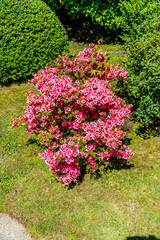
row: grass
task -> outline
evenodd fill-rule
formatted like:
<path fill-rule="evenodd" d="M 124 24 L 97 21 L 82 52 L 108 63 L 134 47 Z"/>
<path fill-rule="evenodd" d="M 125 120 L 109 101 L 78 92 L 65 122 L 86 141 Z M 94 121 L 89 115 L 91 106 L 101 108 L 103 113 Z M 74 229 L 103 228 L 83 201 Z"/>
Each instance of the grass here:
<path fill-rule="evenodd" d="M 125 55 L 123 50 L 122 49 L 122 45 L 118 44 L 103 44 L 105 45 L 100 45 L 100 48 L 104 51 L 108 51 L 109 53 L 110 58 L 110 62 L 115 63 L 119 62 L 124 59 L 125 59 L 126 56 Z M 69 47 L 70 45 L 69 50 L 71 54 L 77 54 L 85 48 L 88 48 L 89 46 L 89 44 L 83 43 L 74 42 L 70 41 L 69 45 Z"/>
<path fill-rule="evenodd" d="M 23 113 L 23 108 L 26 102 L 26 92 L 35 90 L 31 85 L 25 84 L 8 86 L 0 89 L 0 150 L 1 184 L 1 212 L 5 212 L 16 218 L 26 226 L 28 232 L 38 240 L 135 240 L 146 239 L 155 240 L 160 238 L 160 213 L 159 209 L 160 197 L 159 187 L 160 179 L 160 137 L 152 137 L 148 139 L 144 139 L 136 134 L 137 124 L 129 131 L 130 148 L 135 152 L 135 155 L 130 161 L 129 165 L 123 165 L 116 168 L 112 167 L 98 179 L 94 178 L 87 174 L 81 183 L 72 188 L 68 188 L 59 183 L 49 171 L 49 167 L 44 162 L 37 154 L 43 150 L 32 140 L 31 135 L 27 134 L 23 128 L 11 128 L 9 123 L 12 117 L 17 117 Z"/>

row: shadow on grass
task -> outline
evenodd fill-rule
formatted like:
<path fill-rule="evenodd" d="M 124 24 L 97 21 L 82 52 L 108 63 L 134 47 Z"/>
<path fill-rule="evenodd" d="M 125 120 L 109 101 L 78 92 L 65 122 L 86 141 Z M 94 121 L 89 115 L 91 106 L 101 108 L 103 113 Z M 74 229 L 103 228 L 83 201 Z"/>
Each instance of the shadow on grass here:
<path fill-rule="evenodd" d="M 84 180 L 85 176 L 87 173 L 85 169 L 84 169 L 80 171 L 82 172 L 81 173 L 78 177 L 76 182 L 71 182 L 68 186 L 68 190 L 70 190 L 74 188 L 76 186 L 81 184 Z"/>
<path fill-rule="evenodd" d="M 38 141 L 37 139 L 30 137 L 27 141 L 26 145 L 28 146 L 28 145 L 32 144 L 36 144 L 38 146 L 42 146 Z"/>
<path fill-rule="evenodd" d="M 99 167 L 94 173 L 90 173 L 90 178 L 93 179 L 97 179 L 101 178 L 104 174 L 107 174 L 107 172 L 110 172 L 114 170 L 118 170 L 119 171 L 123 169 L 129 169 L 135 166 L 133 165 L 135 164 L 131 164 L 126 161 L 127 162 L 122 161 L 122 159 L 118 159 L 115 157 L 113 158 L 112 158 L 106 163 L 108 164 L 106 167 L 106 165 L 102 163 Z M 68 185 L 68 189 L 73 189 L 76 185 L 80 185 L 84 180 L 85 176 L 87 173 L 86 169 L 84 168 L 85 169 L 81 170 L 81 175 L 78 177 L 76 182 L 72 182 Z"/>
<path fill-rule="evenodd" d="M 4 82 L 1 83 L 0 81 L 0 86 L 5 87 L 9 87 L 13 85 L 13 84 L 20 85 L 24 83 L 28 83 L 28 81 L 32 78 L 32 74 L 31 76 L 25 79 L 26 78 L 20 78 L 16 81 L 15 81 L 12 79 L 8 79 L 8 81 L 3 83 Z"/>
<path fill-rule="evenodd" d="M 160 136 L 160 129 L 157 124 L 156 125 L 148 127 L 143 126 L 139 126 L 136 130 L 136 132 L 135 130 L 136 134 L 144 139 L 148 139 L 152 137 L 156 137 Z"/>
<path fill-rule="evenodd" d="M 27 140 L 26 145 L 26 146 L 33 145 L 37 146 L 39 150 L 39 152 L 41 152 L 45 150 L 47 148 L 41 144 L 40 141 L 39 141 L 33 137 L 31 137 Z"/>
<path fill-rule="evenodd" d="M 156 236 L 150 235 L 147 237 L 143 236 L 139 236 L 127 237 L 126 240 L 160 240 L 160 239 L 155 237 Z"/>
<path fill-rule="evenodd" d="M 101 178 L 103 174 L 107 174 L 107 172 L 112 172 L 110 171 L 116 170 L 118 171 L 126 169 L 130 169 L 134 167 L 134 164 L 131 164 L 126 161 L 125 163 L 125 161 L 121 159 L 116 159 L 118 158 L 115 157 L 111 158 L 108 162 L 108 166 L 102 166 L 98 169 L 97 170 L 97 171 L 92 174 L 91 173 L 91 178 L 93 178 L 97 179 Z"/>

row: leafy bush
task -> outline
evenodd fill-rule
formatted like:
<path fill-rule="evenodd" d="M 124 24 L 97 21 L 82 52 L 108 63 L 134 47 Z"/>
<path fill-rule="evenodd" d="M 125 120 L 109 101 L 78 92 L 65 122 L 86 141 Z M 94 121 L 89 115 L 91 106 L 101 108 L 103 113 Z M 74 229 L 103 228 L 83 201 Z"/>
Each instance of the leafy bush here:
<path fill-rule="evenodd" d="M 68 13 L 73 19 L 77 19 L 81 14 L 86 15 L 91 17 L 93 22 L 95 22 L 103 26 L 105 26 L 111 28 L 115 25 L 114 24 L 113 22 L 118 6 L 119 0 L 105 1 L 105 2 L 101 0 L 96 2 L 92 0 L 88 1 L 88 0 L 79 1 L 75 0 L 65 0 L 61 1 L 58 2 L 61 2 L 61 6 L 63 6 L 67 9 Z M 56 9 L 58 6 L 58 5 L 57 1 L 53 0 L 43 0 L 46 2 L 51 6 Z"/>
<path fill-rule="evenodd" d="M 57 13 L 67 30 L 69 36 L 71 36 L 71 39 L 76 39 L 76 41 L 81 41 L 96 42 L 98 39 L 102 38 L 106 40 L 106 42 L 114 42 L 118 40 L 119 30 L 115 23 L 115 19 L 119 10 L 118 4 L 120 0 L 114 0 L 110 1 L 110 0 L 105 1 L 99 0 L 101 1 L 86 0 L 80 1 L 74 0 L 65 0 L 61 1 L 57 0 L 44 0 L 51 8 L 51 9 Z"/>
<path fill-rule="evenodd" d="M 30 82 L 34 84 L 40 92 L 40 94 L 36 94 L 32 92 L 28 93 L 27 107 L 25 109 L 25 114 L 12 121 L 13 126 L 17 126 L 19 122 L 25 125 L 29 133 L 35 133 L 41 144 L 46 146 L 45 152 L 40 155 L 50 167 L 50 170 L 56 175 L 57 179 L 66 184 L 76 180 L 82 169 L 89 169 L 93 172 L 97 169 L 100 163 L 104 163 L 112 157 L 127 159 L 133 154 L 123 142 L 125 132 L 119 128 L 124 124 L 124 118 L 129 116 L 132 105 L 126 105 L 120 98 L 115 96 L 110 90 L 109 80 L 119 76 L 127 77 L 127 73 L 120 68 L 115 67 L 107 62 L 107 53 L 102 53 L 91 45 L 89 49 L 85 49 L 76 56 L 70 56 L 60 57 L 56 63 L 57 67 L 48 67 L 42 71 L 39 71 Z"/>
<path fill-rule="evenodd" d="M 160 10 L 160 4 L 159 0 L 136 0 L 113 0 L 101 1 L 85 0 L 81 1 L 73 0 L 65 0 L 61 1 L 57 0 L 44 0 L 51 8 L 59 14 L 61 20 L 66 26 L 70 25 L 71 30 L 73 30 L 75 26 L 75 31 L 70 32 L 76 37 L 76 40 L 80 35 L 84 42 L 84 40 L 88 40 L 94 37 L 93 42 L 101 38 L 105 39 L 107 41 L 117 41 L 124 40 L 131 36 L 136 36 L 139 34 L 138 27 L 146 20 L 152 20 L 155 16 L 159 16 Z M 81 32 L 84 32 L 86 29 L 85 33 L 81 36 Z M 79 26 L 81 26 L 80 30 L 78 31 Z M 97 29 L 95 34 L 94 29 Z M 75 32 L 78 32 L 77 37 Z"/>
<path fill-rule="evenodd" d="M 149 22 L 147 21 L 143 23 L 140 30 L 143 29 L 144 31 L 143 35 L 135 39 L 131 38 L 125 45 L 127 55 L 127 59 L 124 65 L 129 72 L 129 75 L 127 79 L 122 79 L 118 81 L 118 86 L 120 89 L 119 94 L 125 98 L 128 103 L 132 103 L 134 105 L 133 109 L 134 115 L 143 125 L 148 126 L 158 125 L 160 118 L 160 23 L 159 18 L 155 18 L 153 21 Z M 152 26 L 152 28 L 149 27 Z"/>
<path fill-rule="evenodd" d="M 124 1 L 120 1 L 119 6 L 120 12 L 117 17 L 116 20 L 117 24 L 122 30 L 121 36 L 124 40 L 130 36 L 135 37 L 140 34 L 142 33 L 142 28 L 139 28 L 144 21 L 148 19 L 148 22 L 154 18 L 154 17 L 159 16 L 160 10 L 160 2 L 156 0 L 149 0 L 151 1 L 145 0 L 136 0 L 138 1 L 132 0 L 122 0 Z"/>
<path fill-rule="evenodd" d="M 57 8 L 58 10 L 61 6 L 61 1 L 59 0 L 43 0 L 49 7 L 50 5 L 50 7 L 53 11 L 57 11 Z"/>
<path fill-rule="evenodd" d="M 0 22 L 0 59 L 1 63 L 0 68 L 0 82 L 5 83 L 9 81 L 17 81 L 23 78 L 24 79 L 31 77 L 33 72 L 36 72 L 40 69 L 45 67 L 48 62 L 52 62 L 60 54 L 67 49 L 67 37 L 66 32 L 59 20 L 56 16 L 45 3 L 40 0 L 34 0 L 20 1 L 16 0 L 12 1 L 8 0 L 1 0 L 0 9 L 0 13 L 1 17 Z"/>

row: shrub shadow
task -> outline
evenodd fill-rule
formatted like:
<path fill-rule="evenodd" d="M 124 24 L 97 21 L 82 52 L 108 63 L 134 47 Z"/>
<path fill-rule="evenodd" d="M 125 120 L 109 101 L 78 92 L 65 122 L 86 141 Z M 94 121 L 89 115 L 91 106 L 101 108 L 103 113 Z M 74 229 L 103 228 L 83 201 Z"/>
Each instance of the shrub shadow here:
<path fill-rule="evenodd" d="M 37 140 L 33 138 L 29 138 L 26 144 L 27 145 L 33 144 L 37 144 L 38 146 L 38 141 Z"/>
<path fill-rule="evenodd" d="M 121 159 L 119 159 L 115 157 L 112 158 L 108 161 L 107 166 L 102 166 L 98 169 L 92 174 L 91 173 L 91 178 L 93 178 L 97 179 L 101 178 L 103 174 L 107 174 L 107 172 L 112 172 L 110 171 L 116 170 L 118 171 L 126 169 L 130 169 L 134 167 L 134 164 L 130 163 L 126 161 L 126 162 Z"/>
<path fill-rule="evenodd" d="M 155 126 L 150 126 L 148 127 L 140 125 L 136 130 L 135 132 L 136 134 L 144 139 L 148 139 L 152 137 L 156 137 L 160 136 L 160 129 L 156 123 Z"/>
<path fill-rule="evenodd" d="M 93 179 L 98 179 L 102 177 L 105 174 L 114 170 L 120 171 L 126 169 L 130 169 L 134 167 L 134 164 L 130 163 L 129 160 L 125 160 L 121 158 L 115 157 L 113 157 L 108 160 L 109 161 L 99 163 L 98 166 L 99 166 L 97 170 L 94 173 L 90 172 L 90 178 Z M 88 173 L 85 168 L 81 170 L 81 173 L 79 177 L 78 177 L 76 182 L 72 182 L 68 185 L 68 189 L 72 189 L 76 186 L 81 184 L 84 180 L 87 173 L 88 175 Z M 132 138 L 128 136 L 125 136 L 123 139 L 123 140 L 126 145 L 130 145 L 131 144 Z M 129 129 L 131 129 L 131 125 L 129 123 Z"/>
<path fill-rule="evenodd" d="M 160 239 L 155 237 L 156 236 L 150 235 L 147 237 L 143 236 L 139 236 L 127 237 L 126 240 L 160 240 Z"/>
<path fill-rule="evenodd" d="M 104 163 L 102 163 L 99 167 L 94 173 L 90 173 L 90 178 L 93 179 L 97 179 L 101 178 L 105 173 L 106 175 L 108 171 L 109 172 L 113 170 L 117 170 L 119 171 L 123 169 L 130 169 L 135 166 L 132 164 L 126 161 L 127 162 L 122 161 L 122 159 L 119 159 L 115 157 L 112 157 L 108 162 Z M 74 188 L 76 186 L 81 184 L 84 180 L 87 173 L 86 169 L 82 169 L 81 172 L 80 176 L 78 177 L 76 182 L 71 182 L 68 186 L 68 188 L 69 190 Z"/>
<path fill-rule="evenodd" d="M 33 145 L 31 144 L 35 145 L 42 151 L 46 149 L 46 147 L 40 144 L 40 142 L 36 139 L 32 137 L 31 137 L 27 140 L 26 145 L 26 146 Z"/>
<path fill-rule="evenodd" d="M 24 83 L 28 83 L 28 81 L 32 78 L 32 74 L 30 77 L 26 78 L 22 78 L 22 77 L 18 79 L 15 81 L 12 79 L 8 79 L 8 81 L 6 82 L 0 82 L 0 86 L 5 87 L 9 87 L 13 85 L 13 84 L 20 85 Z"/>
<path fill-rule="evenodd" d="M 68 190 L 70 190 L 74 188 L 76 186 L 81 184 L 84 180 L 86 174 L 87 174 L 85 169 L 80 171 L 82 172 L 81 173 L 78 177 L 76 182 L 71 182 L 68 186 Z"/>

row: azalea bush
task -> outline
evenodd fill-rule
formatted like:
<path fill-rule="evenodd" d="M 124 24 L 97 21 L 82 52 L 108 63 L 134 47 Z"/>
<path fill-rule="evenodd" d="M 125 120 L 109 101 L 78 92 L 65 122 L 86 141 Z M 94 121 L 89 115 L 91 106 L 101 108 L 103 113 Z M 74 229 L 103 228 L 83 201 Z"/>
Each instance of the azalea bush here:
<path fill-rule="evenodd" d="M 41 144 L 45 146 L 45 151 L 39 154 L 50 167 L 50 171 L 54 173 L 57 179 L 62 181 L 65 185 L 77 180 L 77 177 L 81 174 L 81 170 L 84 169 L 93 172 L 97 170 L 102 162 L 108 162 L 111 158 L 116 157 L 122 159 L 128 159 L 133 153 L 129 150 L 127 145 L 123 143 L 123 139 L 125 132 L 120 128 L 124 123 L 125 117 L 129 117 L 131 113 L 131 109 L 132 105 L 126 105 L 122 99 L 114 95 L 110 90 L 110 86 L 109 81 L 119 76 L 126 78 L 127 74 L 123 69 L 108 63 L 108 52 L 101 52 L 96 47 L 91 44 L 89 48 L 81 52 L 76 56 L 63 56 L 58 59 L 55 67 L 50 66 L 34 75 L 34 79 L 30 80 L 30 84 L 34 84 L 39 91 L 39 95 L 32 92 L 28 92 L 27 106 L 25 108 L 25 113 L 12 121 L 13 127 L 21 124 L 25 125 L 28 133 L 34 133 Z"/>

